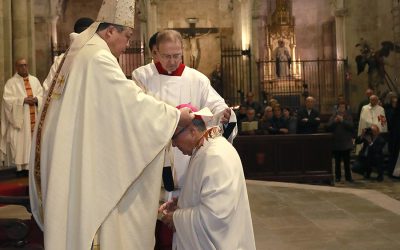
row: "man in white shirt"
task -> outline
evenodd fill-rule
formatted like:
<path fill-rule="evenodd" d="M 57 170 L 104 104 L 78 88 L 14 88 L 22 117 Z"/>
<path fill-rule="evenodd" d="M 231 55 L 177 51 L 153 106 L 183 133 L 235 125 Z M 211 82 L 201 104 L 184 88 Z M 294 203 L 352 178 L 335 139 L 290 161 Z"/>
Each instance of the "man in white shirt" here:
<path fill-rule="evenodd" d="M 203 74 L 196 70 L 186 66 L 182 62 L 182 38 L 179 32 L 172 30 L 165 30 L 158 33 L 156 41 L 157 58 L 158 62 L 153 62 L 139 68 L 132 72 L 132 78 L 137 81 L 146 89 L 147 93 L 173 106 L 176 106 L 182 103 L 190 103 L 195 106 L 201 108 L 208 107 L 214 115 L 213 119 L 209 123 L 209 125 L 220 125 L 224 131 L 224 135 L 231 142 L 237 133 L 236 117 L 233 111 L 229 109 L 224 100 L 212 87 L 208 78 Z M 172 196 L 179 196 L 179 190 L 183 185 L 185 172 L 189 161 L 189 157 L 185 156 L 178 150 L 172 149 L 170 153 L 170 157 L 166 157 L 165 166 L 168 167 L 172 166 L 173 184 L 177 190 L 175 190 Z M 166 181 L 164 177 L 164 186 Z M 223 127 L 220 123 L 225 124 Z M 172 198 L 170 194 L 168 198 Z"/>

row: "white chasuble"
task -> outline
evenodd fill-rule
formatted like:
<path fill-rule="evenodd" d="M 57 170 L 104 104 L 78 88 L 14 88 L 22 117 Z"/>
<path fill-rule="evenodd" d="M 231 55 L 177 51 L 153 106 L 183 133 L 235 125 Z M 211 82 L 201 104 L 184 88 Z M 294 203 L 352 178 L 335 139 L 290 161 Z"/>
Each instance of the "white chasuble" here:
<path fill-rule="evenodd" d="M 31 142 L 32 134 L 31 129 L 30 106 L 23 103 L 27 95 L 23 78 L 17 74 L 16 74 L 7 81 L 4 89 L 2 105 L 2 112 L 3 112 L 1 124 L 2 140 L 2 151 L 6 153 L 7 144 L 11 149 L 12 160 L 14 164 L 22 165 L 23 164 L 28 164 L 31 150 Z M 41 107 L 43 95 L 43 89 L 39 81 L 36 77 L 29 75 L 29 83 L 31 87 L 33 96 L 38 99 L 38 104 L 34 106 L 35 110 L 35 116 L 37 121 L 38 108 Z"/>
<path fill-rule="evenodd" d="M 97 232 L 99 236 L 100 248 L 104 250 L 127 249 L 138 249 L 149 250 L 154 248 L 154 235 L 161 181 L 161 173 L 164 157 L 164 149 L 172 136 L 178 123 L 180 114 L 178 110 L 145 94 L 133 81 L 127 79 L 121 69 L 116 58 L 112 55 L 105 41 L 96 34 L 77 52 L 70 66 L 63 93 L 60 97 L 51 101 L 43 127 L 41 158 L 41 189 L 37 190 L 33 173 L 30 177 L 30 191 L 32 211 L 38 223 L 44 231 L 45 249 L 89 250 Z M 34 153 L 31 162 L 34 163 Z"/>
<path fill-rule="evenodd" d="M 174 249 L 183 250 L 183 249 L 200 250 L 205 249 L 210 250 L 214 249 L 227 250 L 250 250 L 255 249 L 255 245 L 253 229 L 249 204 L 246 185 L 241 162 L 239 156 L 233 146 L 222 136 L 210 138 L 193 155 L 188 167 L 186 179 L 178 201 L 178 209 L 174 212 L 173 219 L 176 230 L 174 241 Z"/>

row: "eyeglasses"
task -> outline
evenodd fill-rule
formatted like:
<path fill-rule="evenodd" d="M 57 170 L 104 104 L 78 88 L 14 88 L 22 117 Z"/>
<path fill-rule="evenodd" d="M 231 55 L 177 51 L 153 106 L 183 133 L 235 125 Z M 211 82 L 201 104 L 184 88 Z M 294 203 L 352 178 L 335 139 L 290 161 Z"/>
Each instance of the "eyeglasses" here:
<path fill-rule="evenodd" d="M 179 131 L 179 132 L 174 135 L 173 134 L 172 140 L 174 140 L 181 134 L 185 131 L 187 127 L 184 127 L 184 128 Z"/>
<path fill-rule="evenodd" d="M 170 60 L 172 59 L 177 60 L 182 58 L 182 54 L 181 53 L 177 54 L 169 55 L 171 54 L 161 54 L 160 52 L 160 56 L 164 59 L 166 60 Z"/>

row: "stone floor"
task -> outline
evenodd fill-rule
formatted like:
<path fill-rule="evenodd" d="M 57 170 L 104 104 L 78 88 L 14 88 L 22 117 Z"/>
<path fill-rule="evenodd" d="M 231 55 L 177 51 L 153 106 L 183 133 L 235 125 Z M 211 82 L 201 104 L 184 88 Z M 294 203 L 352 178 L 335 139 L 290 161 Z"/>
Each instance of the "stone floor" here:
<path fill-rule="evenodd" d="M 275 250 L 300 249 L 400 249 L 400 201 L 389 197 L 400 198 L 400 181 L 387 178 L 384 182 L 365 181 L 360 176 L 354 175 L 355 183 L 338 183 L 335 187 L 325 186 L 256 181 L 248 180 L 247 183 L 254 228 L 257 249 L 271 249 Z"/>
<path fill-rule="evenodd" d="M 353 173 L 354 183 L 350 183 L 343 181 L 332 186 L 311 185 L 247 180 L 247 184 L 253 221 L 257 250 L 280 250 L 293 249 L 297 250 L 330 249 L 358 249 L 363 250 L 400 249 L 400 180 L 386 177 L 383 182 L 377 182 L 373 180 L 364 180 L 362 176 Z M 8 207 L 0 210 L 0 217 L 14 217 L 16 212 L 23 216 L 29 216 L 24 208 Z M 11 181 L 27 183 L 27 178 L 20 178 Z"/>

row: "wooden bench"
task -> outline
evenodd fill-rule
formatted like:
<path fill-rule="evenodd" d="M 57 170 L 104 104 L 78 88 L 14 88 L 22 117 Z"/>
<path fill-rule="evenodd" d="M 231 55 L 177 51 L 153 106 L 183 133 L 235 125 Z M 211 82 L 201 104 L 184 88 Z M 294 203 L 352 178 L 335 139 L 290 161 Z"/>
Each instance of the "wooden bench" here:
<path fill-rule="evenodd" d="M 239 136 L 234 139 L 234 146 L 237 150 L 241 158 L 246 178 L 251 179 L 275 181 L 294 182 L 308 183 L 320 181 L 333 184 L 332 153 L 332 134 L 324 133 L 323 134 L 301 135 L 296 134 L 290 135 L 267 135 Z"/>

